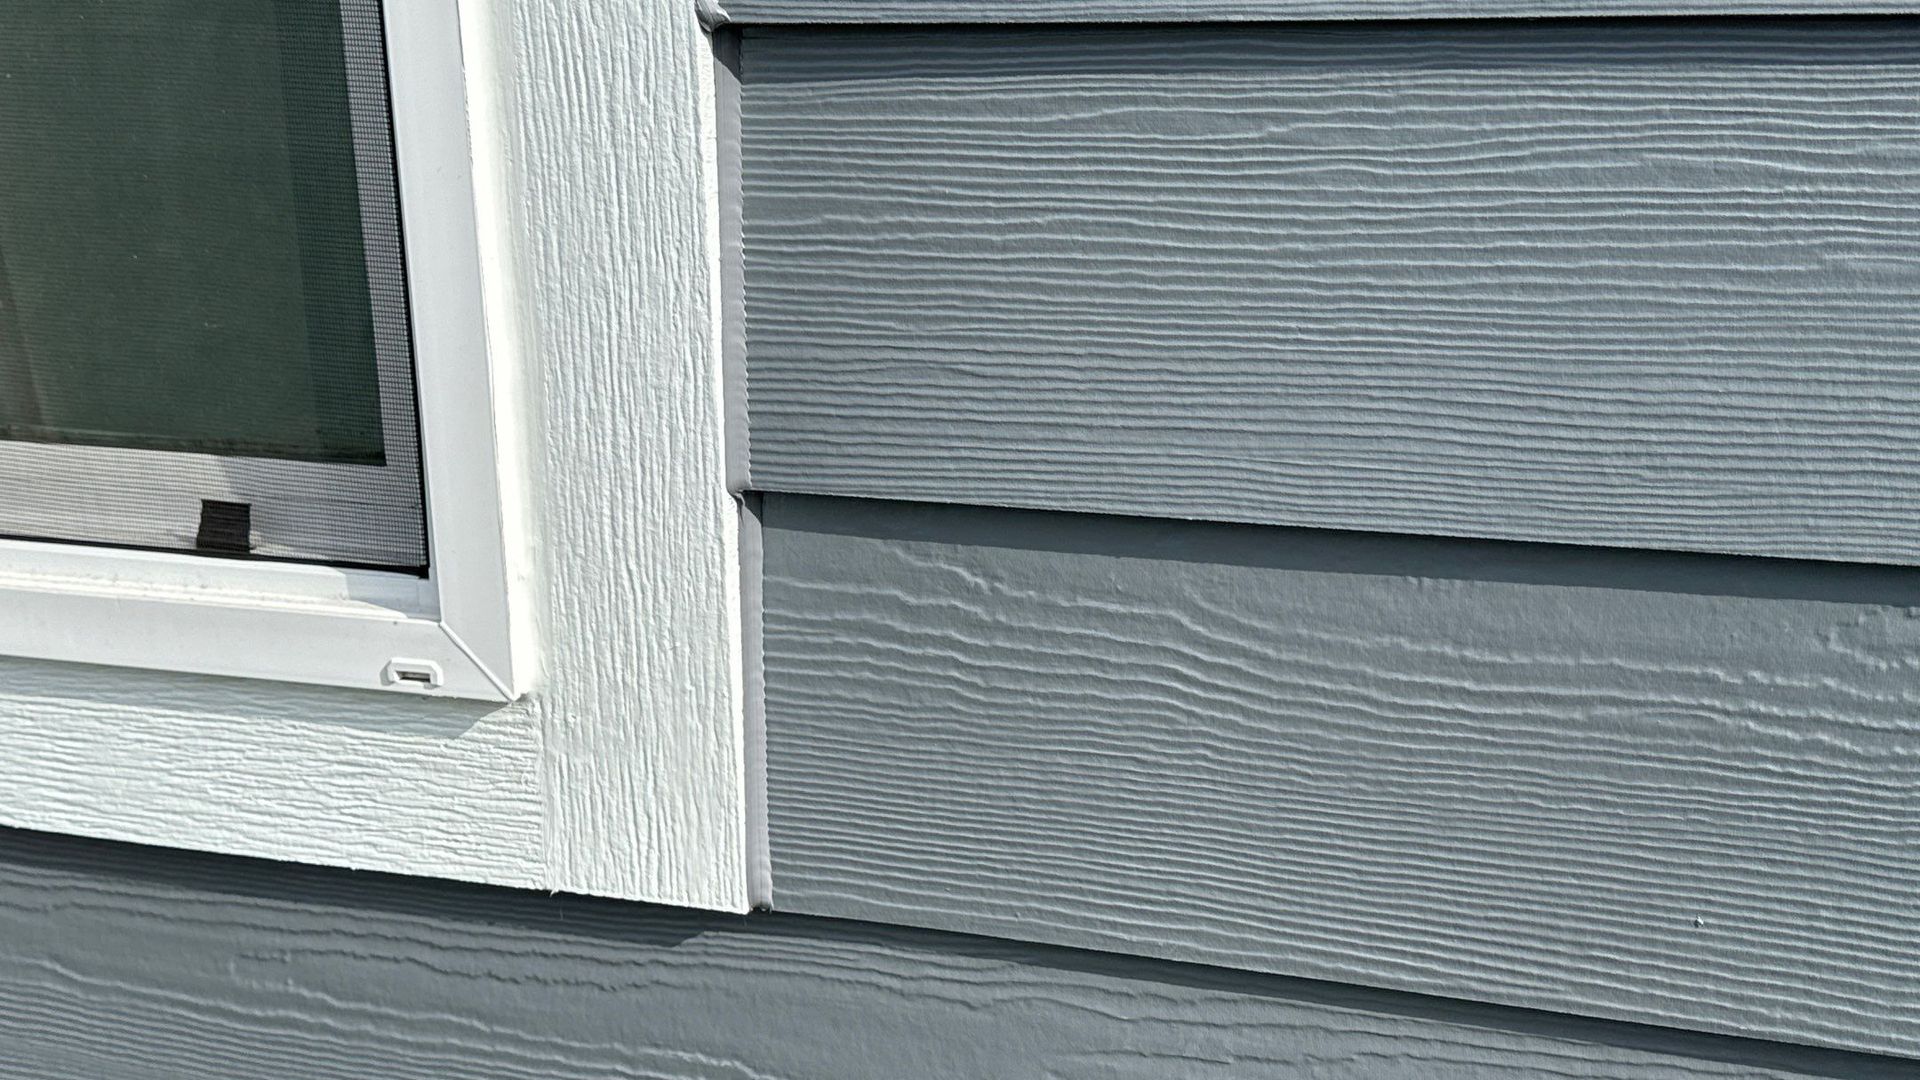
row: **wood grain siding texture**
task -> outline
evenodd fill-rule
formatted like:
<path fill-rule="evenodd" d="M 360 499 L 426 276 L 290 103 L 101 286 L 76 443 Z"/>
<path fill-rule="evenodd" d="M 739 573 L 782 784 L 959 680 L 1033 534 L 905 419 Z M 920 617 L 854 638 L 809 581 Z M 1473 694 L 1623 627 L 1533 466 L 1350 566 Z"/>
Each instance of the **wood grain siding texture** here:
<path fill-rule="evenodd" d="M 749 919 L 218 858 L 5 831 L 0 834 L 0 1076 L 25 1080 L 367 1080 L 512 1080 L 550 1077 L 670 1080 L 1020 1080 L 1240 1080 L 1530 1080 L 1556 1076 L 1614 1080 L 1890 1080 L 1911 1075 L 1911 1062 L 1594 1021 L 1228 971 L 927 932 L 791 917 Z"/>
<path fill-rule="evenodd" d="M 1911 564 L 1920 557 L 1920 21 L 1804 19 L 1210 28 L 759 30 L 745 32 L 743 121 L 751 482 L 760 489 L 1390 531 Z"/>
<path fill-rule="evenodd" d="M 498 19 L 491 44 L 506 58 L 504 94 L 512 107 L 499 216 L 512 222 L 512 294 L 527 342 L 537 464 L 528 481 L 546 601 L 548 690 L 533 699 L 541 744 L 543 886 L 607 896 L 742 910 L 755 901 L 748 865 L 754 860 L 741 666 L 738 508 L 727 492 L 719 317 L 714 80 L 710 41 L 678 0 L 519 0 L 475 6 Z"/>
<path fill-rule="evenodd" d="M 928 926 L 1838 1047 L 1920 1056 L 1920 719 L 1920 573 L 1897 569 L 768 495 L 764 505 L 766 681 L 775 902 L 781 910 Z"/>
<path fill-rule="evenodd" d="M 725 20 L 740 24 L 777 24 L 1155 22 L 1434 19 L 1577 16 L 1588 17 L 1758 14 L 1765 15 L 1912 13 L 1915 6 L 1901 0 L 724 0 Z"/>

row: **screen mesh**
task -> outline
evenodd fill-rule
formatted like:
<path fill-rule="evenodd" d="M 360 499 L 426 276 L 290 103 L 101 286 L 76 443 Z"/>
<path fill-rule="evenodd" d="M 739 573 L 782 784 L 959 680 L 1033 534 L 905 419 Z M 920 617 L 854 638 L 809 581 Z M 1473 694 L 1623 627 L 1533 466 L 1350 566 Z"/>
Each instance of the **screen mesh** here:
<path fill-rule="evenodd" d="M 415 400 L 378 0 L 8 0 L 0 6 L 0 534 L 420 570 L 426 562 Z M 208 547 L 204 520 L 211 507 L 244 507 L 244 542 Z"/>

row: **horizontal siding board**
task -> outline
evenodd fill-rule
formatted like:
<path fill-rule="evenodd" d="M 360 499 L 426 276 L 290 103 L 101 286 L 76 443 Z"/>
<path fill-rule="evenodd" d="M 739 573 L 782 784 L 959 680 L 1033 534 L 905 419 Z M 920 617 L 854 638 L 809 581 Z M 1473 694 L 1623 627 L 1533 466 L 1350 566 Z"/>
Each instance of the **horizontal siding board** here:
<path fill-rule="evenodd" d="M 921 925 L 1839 1047 L 1920 1056 L 1920 740 L 1920 582 L 1911 570 L 769 495 L 765 503 L 764 653 L 775 902 L 781 910 Z"/>
<path fill-rule="evenodd" d="M 1916 10 L 1910 0 L 730 0 L 723 5 L 727 20 L 739 24 L 817 23 L 821 24 L 1274 21 L 1369 19 L 1445 19 L 1511 17 L 1584 17 L 1759 14 L 1764 15 L 1902 13 Z"/>
<path fill-rule="evenodd" d="M 50 1080 L 202 1080 L 365 1080 L 568 1077 L 673 1080 L 901 1080 L 908 1077 L 1193 1080 L 1526 1080 L 1550 1075 L 1617 1080 L 1845 1078 L 1883 1080 L 1911 1075 L 1911 1062 L 1739 1040 L 963 936 L 790 917 L 750 919 L 158 851 L 8 831 L 0 834 L 0 1076 Z"/>
<path fill-rule="evenodd" d="M 744 39 L 744 246 L 752 485 L 768 490 L 1449 535 L 1912 564 L 1920 553 L 1920 70 L 1920 21 L 1787 20 L 1374 26 L 1361 28 L 752 31 Z"/>

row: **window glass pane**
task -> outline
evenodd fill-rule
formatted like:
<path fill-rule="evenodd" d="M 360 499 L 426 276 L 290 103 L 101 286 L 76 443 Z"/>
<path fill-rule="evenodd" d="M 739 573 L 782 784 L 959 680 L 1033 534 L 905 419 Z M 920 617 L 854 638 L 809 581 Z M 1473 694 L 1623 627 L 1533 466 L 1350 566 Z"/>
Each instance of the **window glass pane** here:
<path fill-rule="evenodd" d="M 427 551 L 412 358 L 380 0 L 0 0 L 0 536 L 425 571 Z"/>
<path fill-rule="evenodd" d="M 0 6 L 0 438 L 366 464 L 385 459 L 379 385 L 340 10 L 325 0 L 5 0 Z"/>

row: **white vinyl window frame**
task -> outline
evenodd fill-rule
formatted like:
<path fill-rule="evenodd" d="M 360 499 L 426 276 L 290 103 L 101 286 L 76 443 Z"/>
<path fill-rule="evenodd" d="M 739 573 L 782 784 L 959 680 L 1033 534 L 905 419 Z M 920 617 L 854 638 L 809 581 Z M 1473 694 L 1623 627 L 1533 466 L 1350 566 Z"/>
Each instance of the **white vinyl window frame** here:
<path fill-rule="evenodd" d="M 20 540 L 0 540 L 0 655 L 497 701 L 512 701 L 528 689 L 530 661 L 514 597 L 522 572 L 505 433 L 511 402 L 502 399 L 503 375 L 488 347 L 458 0 L 384 0 L 394 142 L 412 322 L 429 564 L 427 576 Z"/>
<path fill-rule="evenodd" d="M 412 569 L 427 561 L 413 351 L 397 196 L 383 0 L 331 0 L 338 11 L 363 253 L 384 460 L 379 465 L 64 441 L 0 441 L 0 535 L 158 550 L 193 550 L 205 499 L 249 505 L 251 555 L 290 561 Z M 6 255 L 0 251 L 0 290 L 7 276 Z M 273 19 L 270 1 L 259 15 Z"/>

